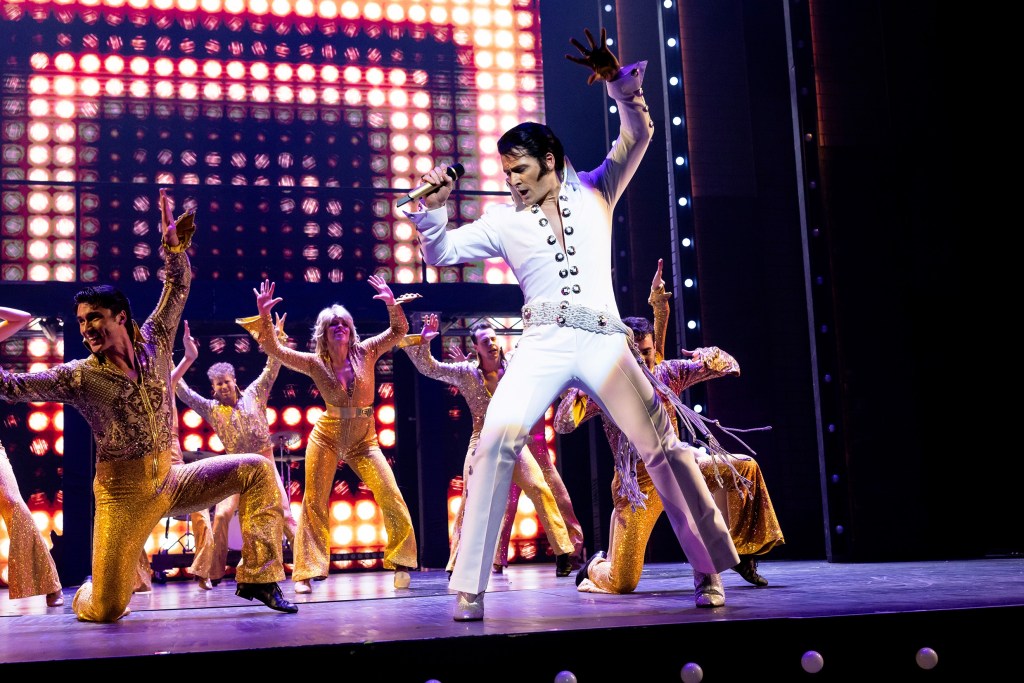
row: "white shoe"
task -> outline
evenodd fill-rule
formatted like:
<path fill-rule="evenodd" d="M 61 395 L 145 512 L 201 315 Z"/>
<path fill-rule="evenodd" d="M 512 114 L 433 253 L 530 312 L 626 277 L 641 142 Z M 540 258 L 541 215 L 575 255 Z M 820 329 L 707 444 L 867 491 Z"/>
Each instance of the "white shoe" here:
<path fill-rule="evenodd" d="M 704 574 L 695 570 L 694 569 L 695 603 L 697 607 L 706 607 L 711 608 L 724 606 L 725 602 L 724 587 L 719 574 Z"/>
<path fill-rule="evenodd" d="M 294 590 L 296 594 L 308 594 L 312 592 L 311 586 L 309 580 L 299 580 L 294 582 Z"/>
<path fill-rule="evenodd" d="M 453 615 L 454 621 L 473 621 L 482 620 L 484 616 L 484 599 L 485 593 L 473 594 L 458 592 L 457 597 L 456 606 Z"/>
<path fill-rule="evenodd" d="M 58 607 L 64 605 L 64 599 L 62 591 L 59 590 L 52 593 L 46 594 L 46 603 L 47 607 Z"/>
<path fill-rule="evenodd" d="M 210 579 L 205 577 L 197 577 L 198 585 L 200 589 L 209 591 L 213 589 L 213 585 Z"/>
<path fill-rule="evenodd" d="M 394 587 L 398 589 L 404 589 L 409 587 L 411 582 L 411 576 L 409 572 L 404 570 L 396 570 L 394 573 Z"/>
<path fill-rule="evenodd" d="M 588 578 L 580 582 L 580 583 L 577 587 L 578 592 L 597 593 L 609 593 L 609 591 L 602 589 L 595 584 Z"/>

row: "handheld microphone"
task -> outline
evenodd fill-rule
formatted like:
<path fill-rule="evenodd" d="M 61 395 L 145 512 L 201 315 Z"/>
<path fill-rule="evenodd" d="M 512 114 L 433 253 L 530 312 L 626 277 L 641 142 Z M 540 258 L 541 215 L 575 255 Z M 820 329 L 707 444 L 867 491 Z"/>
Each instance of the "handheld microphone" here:
<path fill-rule="evenodd" d="M 413 200 L 418 199 L 438 189 L 440 185 L 428 183 L 424 183 L 410 192 L 396 203 L 398 208 Z M 462 163 L 455 163 L 448 167 L 445 172 L 453 180 L 457 180 L 463 176 L 466 171 Z"/>

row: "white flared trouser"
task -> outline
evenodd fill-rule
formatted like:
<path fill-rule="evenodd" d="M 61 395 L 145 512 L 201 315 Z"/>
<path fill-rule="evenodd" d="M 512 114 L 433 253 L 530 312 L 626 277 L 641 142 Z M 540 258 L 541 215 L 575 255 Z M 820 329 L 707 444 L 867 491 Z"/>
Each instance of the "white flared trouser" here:
<path fill-rule="evenodd" d="M 590 395 L 636 447 L 654 483 L 680 545 L 694 569 L 703 573 L 716 573 L 735 566 L 740 561 L 723 518 L 696 463 L 695 450 L 677 438 L 666 411 L 622 334 L 601 334 L 555 325 L 527 327 L 488 407 L 479 443 L 467 470 L 469 478 L 460 550 L 450 582 L 452 590 L 474 594 L 486 591 L 516 459 L 532 427 L 565 388 L 575 385 Z"/>

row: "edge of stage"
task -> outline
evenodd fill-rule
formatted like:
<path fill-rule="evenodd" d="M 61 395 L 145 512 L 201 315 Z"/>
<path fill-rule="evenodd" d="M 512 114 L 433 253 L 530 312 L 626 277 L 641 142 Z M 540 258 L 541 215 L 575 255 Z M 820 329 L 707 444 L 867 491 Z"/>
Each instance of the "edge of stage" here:
<path fill-rule="evenodd" d="M 838 564 L 821 561 L 763 561 L 760 570 L 771 586 L 756 589 L 732 571 L 723 573 L 727 602 L 724 608 L 698 609 L 693 605 L 692 569 L 687 563 L 648 564 L 636 592 L 626 595 L 578 593 L 573 578 L 556 578 L 553 563 L 513 565 L 488 588 L 485 621 L 456 623 L 451 618 L 454 599 L 442 569 L 415 572 L 410 589 L 395 589 L 387 571 L 337 573 L 313 585 L 313 594 L 296 596 L 290 580 L 281 584 L 286 597 L 300 605 L 299 614 L 283 614 L 234 596 L 235 583 L 227 579 L 211 591 L 201 591 L 195 582 L 171 580 L 131 599 L 132 614 L 114 624 L 78 623 L 70 607 L 76 586 L 65 587 L 65 606 L 47 609 L 43 596 L 12 601 L 0 593 L 0 660 L 3 672 L 71 676 L 136 672 L 151 680 L 179 680 L 203 673 L 290 675 L 363 675 L 386 681 L 458 683 L 472 681 L 554 682 L 561 671 L 571 671 L 579 683 L 611 681 L 680 681 L 683 666 L 695 662 L 707 682 L 766 678 L 778 680 L 979 680 L 1014 663 L 1015 625 L 1024 617 L 1024 558 L 1003 557 L 952 561 Z M 804 669 L 800 659 L 808 651 L 819 652 L 825 665 L 814 674 Z M 933 669 L 922 668 L 915 655 L 927 647 L 939 656 Z"/>

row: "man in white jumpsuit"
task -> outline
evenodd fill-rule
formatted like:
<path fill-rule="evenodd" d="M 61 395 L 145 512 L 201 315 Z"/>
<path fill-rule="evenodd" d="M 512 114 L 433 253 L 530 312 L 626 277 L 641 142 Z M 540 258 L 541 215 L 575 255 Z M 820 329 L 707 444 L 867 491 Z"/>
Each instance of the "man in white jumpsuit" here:
<path fill-rule="evenodd" d="M 663 501 L 676 536 L 694 570 L 711 576 L 738 564 L 739 559 L 727 527 L 697 465 L 692 447 L 677 438 L 662 404 L 633 352 L 630 331 L 621 322 L 615 301 L 611 270 L 612 211 L 638 166 L 652 137 L 653 126 L 641 87 L 646 61 L 621 68 L 615 55 L 608 50 L 604 29 L 598 43 L 587 30 L 588 49 L 573 38 L 571 42 L 583 56 L 567 58 L 592 70 L 588 83 L 603 80 L 620 113 L 620 134 L 598 169 L 578 174 L 566 160 L 561 143 L 546 125 L 529 122 L 511 128 L 497 143 L 513 202 L 488 208 L 480 219 L 448 231 L 445 203 L 455 183 L 444 166 L 433 168 L 422 179 L 438 188 L 420 199 L 418 211 L 407 213 L 417 227 L 425 261 L 438 267 L 502 256 L 514 273 L 524 293 L 524 330 L 512 359 L 487 411 L 478 447 L 466 470 L 470 478 L 460 553 L 449 584 L 458 594 L 453 618 L 458 621 L 482 620 L 484 598 L 516 458 L 532 427 L 565 387 L 583 387 L 609 415 L 639 452 Z"/>

